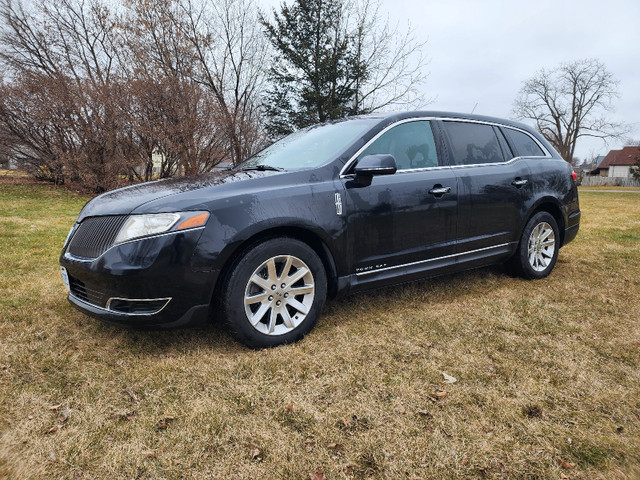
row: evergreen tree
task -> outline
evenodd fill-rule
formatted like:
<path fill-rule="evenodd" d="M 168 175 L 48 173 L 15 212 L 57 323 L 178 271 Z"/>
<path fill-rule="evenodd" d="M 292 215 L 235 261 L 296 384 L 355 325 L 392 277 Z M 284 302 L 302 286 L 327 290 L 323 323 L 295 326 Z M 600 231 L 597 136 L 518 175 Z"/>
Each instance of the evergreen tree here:
<path fill-rule="evenodd" d="M 312 124 L 367 112 L 357 103 L 358 87 L 367 79 L 368 69 L 361 61 L 354 35 L 350 33 L 344 17 L 346 10 L 341 0 L 296 0 L 291 7 L 283 3 L 279 13 L 274 10 L 274 22 L 262 19 L 268 38 L 275 50 L 274 60 L 269 72 L 272 85 L 265 97 L 265 110 L 269 119 L 267 128 L 273 135 L 283 135 Z"/>

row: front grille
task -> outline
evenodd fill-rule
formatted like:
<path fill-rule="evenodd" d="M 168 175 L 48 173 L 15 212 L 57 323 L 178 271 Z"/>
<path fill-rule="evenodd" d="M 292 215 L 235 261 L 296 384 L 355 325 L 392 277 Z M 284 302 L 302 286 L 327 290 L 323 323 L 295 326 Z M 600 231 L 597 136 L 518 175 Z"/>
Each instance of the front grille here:
<path fill-rule="evenodd" d="M 108 296 L 106 292 L 95 290 L 87 286 L 85 283 L 78 279 L 69 275 L 69 280 L 71 293 L 76 297 L 86 302 L 103 308 L 105 307 Z"/>
<path fill-rule="evenodd" d="M 95 258 L 99 256 L 112 246 L 119 231 L 128 216 L 125 215 L 108 216 L 91 217 L 84 220 L 80 223 L 69 244 L 68 251 L 73 256 L 84 258 Z"/>

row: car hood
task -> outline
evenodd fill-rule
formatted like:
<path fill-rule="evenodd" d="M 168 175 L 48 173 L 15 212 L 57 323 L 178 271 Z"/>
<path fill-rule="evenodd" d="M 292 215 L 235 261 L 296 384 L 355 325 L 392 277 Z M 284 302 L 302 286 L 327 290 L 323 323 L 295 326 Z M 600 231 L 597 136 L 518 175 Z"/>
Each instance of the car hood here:
<path fill-rule="evenodd" d="M 191 176 L 166 179 L 129 186 L 101 194 L 88 202 L 79 214 L 78 223 L 87 217 L 106 215 L 117 215 L 128 214 L 147 203 L 171 196 L 204 188 L 231 183 L 248 181 L 254 179 L 272 175 L 279 172 L 265 171 L 250 171 L 244 172 L 238 171 L 223 170 L 209 173 Z"/>

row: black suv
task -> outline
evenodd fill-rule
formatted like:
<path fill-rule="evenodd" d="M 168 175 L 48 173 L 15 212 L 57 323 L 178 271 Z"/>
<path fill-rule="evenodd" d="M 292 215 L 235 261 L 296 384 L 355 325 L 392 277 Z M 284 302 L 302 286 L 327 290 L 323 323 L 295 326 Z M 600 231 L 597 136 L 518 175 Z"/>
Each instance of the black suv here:
<path fill-rule="evenodd" d="M 103 194 L 87 203 L 69 234 L 60 259 L 63 278 L 69 289 L 69 301 L 83 312 L 105 321 L 133 326 L 168 327 L 202 323 L 213 317 L 221 317 L 238 339 L 250 347 L 267 347 L 298 340 L 316 324 L 327 295 L 334 296 L 501 262 L 527 279 L 545 278 L 555 266 L 559 248 L 573 239 L 578 232 L 580 215 L 575 172 L 540 135 L 525 125 L 494 118 L 438 112 L 412 112 L 399 114 L 366 116 L 310 127 L 282 139 L 232 169 L 132 186 Z"/>

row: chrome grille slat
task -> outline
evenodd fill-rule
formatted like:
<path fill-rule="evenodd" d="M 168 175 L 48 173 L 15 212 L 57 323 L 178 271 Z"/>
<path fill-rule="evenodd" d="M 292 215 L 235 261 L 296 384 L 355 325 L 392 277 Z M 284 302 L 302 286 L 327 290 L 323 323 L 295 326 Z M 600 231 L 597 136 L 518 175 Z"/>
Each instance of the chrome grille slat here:
<path fill-rule="evenodd" d="M 128 216 L 124 215 L 113 215 L 111 216 L 104 216 L 87 218 L 80 223 L 69 243 L 68 251 L 71 255 L 82 258 L 96 258 L 112 246 L 119 231 Z"/>

